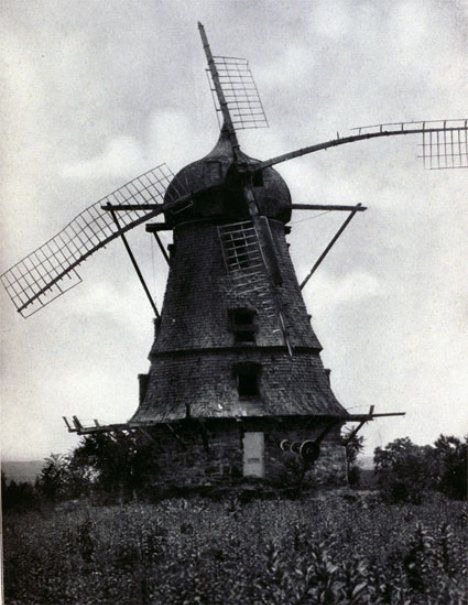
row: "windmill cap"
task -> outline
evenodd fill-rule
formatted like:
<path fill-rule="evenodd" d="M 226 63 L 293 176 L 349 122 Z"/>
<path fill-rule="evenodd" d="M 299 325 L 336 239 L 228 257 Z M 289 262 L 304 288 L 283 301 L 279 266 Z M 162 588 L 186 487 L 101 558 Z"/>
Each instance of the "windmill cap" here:
<path fill-rule="evenodd" d="M 242 192 L 238 177 L 232 169 L 234 159 L 231 144 L 224 128 L 216 145 L 210 153 L 201 159 L 187 165 L 178 172 L 167 189 L 164 200 L 167 205 L 165 212 L 166 222 L 173 226 L 179 223 L 191 220 L 210 219 L 240 219 L 249 217 L 249 211 Z M 291 216 L 291 196 L 287 184 L 277 171 L 269 167 L 253 175 L 252 184 L 256 202 L 261 215 L 287 223 Z M 241 161 L 253 166 L 261 162 L 239 151 Z M 188 193 L 192 198 L 187 201 Z"/>

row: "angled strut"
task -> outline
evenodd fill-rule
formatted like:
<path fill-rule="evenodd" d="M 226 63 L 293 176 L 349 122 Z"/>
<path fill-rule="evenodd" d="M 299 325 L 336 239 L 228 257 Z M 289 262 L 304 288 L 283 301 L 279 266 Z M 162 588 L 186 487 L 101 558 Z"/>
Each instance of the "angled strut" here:
<path fill-rule="evenodd" d="M 109 211 L 120 233 L 120 236 L 126 249 L 131 261 L 150 304 L 155 314 L 156 318 L 160 319 L 160 314 L 152 297 L 136 260 L 124 233 L 121 229 L 120 225 L 115 212 L 110 204 L 107 206 L 110 206 Z"/>
<path fill-rule="evenodd" d="M 340 236 L 346 228 L 352 219 L 359 210 L 363 208 L 361 204 L 357 204 L 352 210 L 349 215 L 336 233 L 317 260 L 309 273 L 300 285 L 300 289 L 302 290 L 317 269 Z"/>
<path fill-rule="evenodd" d="M 375 406 L 371 404 L 369 411 L 369 419 L 367 419 L 361 420 L 357 427 L 356 426 L 350 434 L 348 434 L 344 444 L 345 447 L 349 446 L 348 445 L 357 434 L 362 427 L 370 420 L 372 420 L 374 410 Z"/>
<path fill-rule="evenodd" d="M 167 251 L 157 231 L 153 231 L 153 234 L 156 241 L 164 258 L 169 266 L 170 266 L 170 259 Z"/>

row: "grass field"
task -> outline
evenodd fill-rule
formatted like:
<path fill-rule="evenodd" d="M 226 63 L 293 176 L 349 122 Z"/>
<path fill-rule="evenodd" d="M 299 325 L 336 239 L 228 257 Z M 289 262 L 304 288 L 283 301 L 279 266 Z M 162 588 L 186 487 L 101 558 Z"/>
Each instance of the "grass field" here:
<path fill-rule="evenodd" d="M 237 500 L 214 502 L 203 500 L 170 500 L 153 505 L 143 504 L 108 507 L 89 507 L 80 504 L 72 510 L 11 514 L 4 516 L 5 597 L 7 605 L 44 603 L 61 605 L 174 603 L 229 604 L 276 604 L 337 603 L 460 604 L 466 602 L 466 569 L 464 558 L 467 512 L 464 503 L 437 501 L 420 505 L 389 506 L 378 502 L 374 496 L 351 500 L 331 494 L 327 499 L 308 501 L 258 501 L 242 504 Z"/>

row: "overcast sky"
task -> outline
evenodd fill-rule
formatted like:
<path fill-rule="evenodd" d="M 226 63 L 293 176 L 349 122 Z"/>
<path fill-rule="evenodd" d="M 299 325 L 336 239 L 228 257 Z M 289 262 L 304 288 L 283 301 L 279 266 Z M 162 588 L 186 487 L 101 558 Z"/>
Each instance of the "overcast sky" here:
<path fill-rule="evenodd" d="M 273 1 L 43 0 L 4 0 L 2 4 L 2 70 L 4 77 L 1 114 L 2 176 L 2 272 L 54 234 L 82 209 L 140 173 L 164 161 L 175 171 L 210 151 L 217 139 L 217 123 L 204 71 L 205 63 L 196 21 L 204 22 L 214 53 L 249 58 L 271 128 L 240 133 L 241 144 L 248 154 L 262 159 L 309 144 L 324 141 L 355 126 L 402 120 L 467 117 L 467 5 L 460 0 L 396 0 L 389 2 L 350 0 Z M 426 171 L 417 158 L 417 136 L 352 144 L 278 165 L 297 203 L 364 203 L 370 210 L 357 216 L 304 291 L 337 397 L 352 413 L 363 412 L 373 403 L 377 412 L 407 411 L 407 417 L 378 420 L 364 430 L 368 451 L 406 434 L 419 444 L 433 441 L 441 432 L 460 435 L 468 431 L 466 398 L 467 308 L 466 241 L 468 170 Z M 120 242 L 116 241 L 79 268 L 84 282 L 26 321 L 17 314 L 3 289 L 0 293 L 2 320 L 2 457 L 9 459 L 32 459 L 70 450 L 78 440 L 66 432 L 60 416 L 75 414 L 87 421 L 118 422 L 127 420 L 137 408 L 138 373 L 146 372 L 153 333 L 152 313 Z M 301 280 L 344 218 L 338 213 L 323 216 L 294 212 L 290 248 Z M 140 226 L 129 237 L 160 307 L 167 269 L 150 236 Z"/>

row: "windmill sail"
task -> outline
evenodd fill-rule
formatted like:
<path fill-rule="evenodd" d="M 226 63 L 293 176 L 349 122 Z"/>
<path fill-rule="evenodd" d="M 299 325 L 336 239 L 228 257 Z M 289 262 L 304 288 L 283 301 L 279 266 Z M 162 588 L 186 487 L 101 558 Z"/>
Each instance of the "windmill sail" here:
<path fill-rule="evenodd" d="M 268 125 L 261 100 L 247 60 L 242 58 L 213 55 L 203 25 L 198 23 L 199 30 L 208 65 L 207 73 L 220 127 L 225 128 L 228 133 L 236 160 L 239 147 L 236 131 L 240 129 L 268 127 Z"/>
<path fill-rule="evenodd" d="M 95 252 L 123 233 L 159 214 L 162 210 L 162 202 L 167 187 L 173 178 L 172 172 L 165 164 L 161 164 L 131 181 L 87 208 L 78 215 L 60 232 L 2 274 L 1 279 L 16 309 L 26 318 L 79 283 L 81 279 L 76 271 L 77 266 Z M 102 207 L 108 205 L 123 205 L 137 205 L 138 209 L 129 209 L 119 213 L 120 230 L 109 213 Z M 179 192 L 173 191 L 174 200 Z M 157 203 L 161 204 L 159 208 L 154 208 Z M 148 209 L 143 208 L 148 204 Z"/>
<path fill-rule="evenodd" d="M 218 231 L 223 250 L 227 270 L 234 288 L 247 293 L 250 289 L 257 292 L 264 301 L 268 315 L 276 315 L 284 340 L 290 354 L 292 353 L 284 320 L 278 288 L 281 284 L 281 277 L 267 218 L 259 215 L 254 190 L 250 183 L 249 175 L 244 175 L 243 196 L 248 205 L 251 221 L 226 225 Z M 213 55 L 203 26 L 200 22 L 198 25 L 208 65 L 207 73 L 220 125 L 228 135 L 235 165 L 240 166 L 240 148 L 236 132 L 240 129 L 268 127 L 268 125 L 261 101 L 247 59 Z"/>
<path fill-rule="evenodd" d="M 247 60 L 242 58 L 221 56 L 213 56 L 218 73 L 220 85 L 223 91 L 231 118 L 234 130 L 261 128 L 265 128 L 269 126 L 258 90 L 254 80 Z M 214 82 L 209 69 L 206 69 L 220 128 L 223 121 L 222 111 Z"/>
<path fill-rule="evenodd" d="M 468 119 L 459 119 L 457 120 L 436 120 L 413 122 L 386 123 L 370 126 L 365 126 L 352 129 L 353 134 L 342 137 L 338 136 L 334 139 L 305 147 L 271 158 L 256 165 L 254 169 L 250 168 L 250 172 L 256 172 L 268 167 L 308 154 L 346 144 L 376 138 L 418 134 L 422 135 L 422 145 L 423 152 L 419 157 L 423 158 L 425 166 L 430 169 L 468 168 L 467 138 L 468 130 Z"/>
<path fill-rule="evenodd" d="M 420 145 L 421 152 L 418 157 L 422 159 L 425 168 L 432 170 L 437 170 L 463 168 L 468 168 L 467 135 L 468 121 L 464 119 L 452 120 L 440 120 L 401 122 L 397 123 L 385 123 L 377 125 L 360 127 L 351 129 L 361 135 L 376 133 L 389 134 L 400 134 L 417 130 L 422 135 Z"/>

